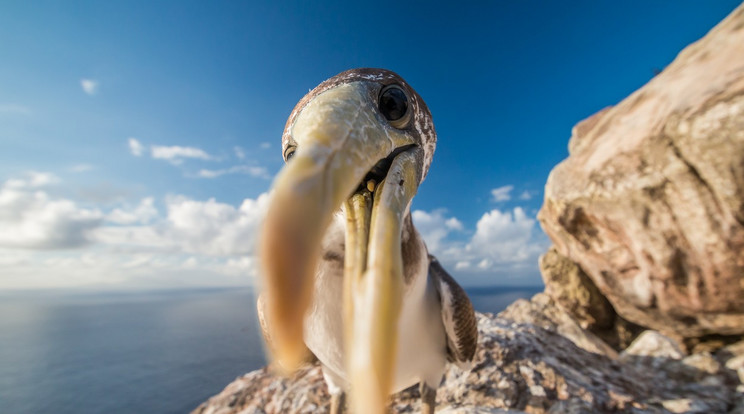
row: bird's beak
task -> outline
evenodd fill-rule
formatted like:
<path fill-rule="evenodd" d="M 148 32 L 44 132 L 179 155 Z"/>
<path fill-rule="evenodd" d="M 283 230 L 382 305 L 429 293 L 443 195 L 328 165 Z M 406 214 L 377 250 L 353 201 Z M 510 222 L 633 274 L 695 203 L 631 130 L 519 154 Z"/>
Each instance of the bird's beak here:
<path fill-rule="evenodd" d="M 269 323 L 275 358 L 288 371 L 296 369 L 304 358 L 303 320 L 312 298 L 315 273 L 323 235 L 334 213 L 344 206 L 347 217 L 345 255 L 344 298 L 344 323 L 346 330 L 347 363 L 355 412 L 383 412 L 391 388 L 396 355 L 397 330 L 403 290 L 403 269 L 401 253 L 402 221 L 421 180 L 422 150 L 415 146 L 411 135 L 386 125 L 369 99 L 369 86 L 362 81 L 339 86 L 321 93 L 308 103 L 298 116 L 290 132 L 299 149 L 275 179 L 272 199 L 262 233 L 261 253 Z M 372 168 L 382 160 L 387 160 L 382 182 L 363 182 Z"/>
<path fill-rule="evenodd" d="M 396 360 L 398 324 L 404 286 L 401 241 L 403 219 L 420 181 L 422 149 L 413 148 L 396 155 L 384 180 L 371 192 L 354 193 L 346 203 L 347 221 L 346 238 L 344 294 L 346 341 L 349 350 L 347 363 L 352 389 L 353 412 L 368 413 L 385 413 L 387 397 L 391 392 Z"/>

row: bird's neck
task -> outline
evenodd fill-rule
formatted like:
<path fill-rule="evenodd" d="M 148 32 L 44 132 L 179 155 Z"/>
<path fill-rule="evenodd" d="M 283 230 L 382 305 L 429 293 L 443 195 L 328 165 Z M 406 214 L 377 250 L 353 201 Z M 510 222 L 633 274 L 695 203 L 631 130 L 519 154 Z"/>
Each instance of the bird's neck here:
<path fill-rule="evenodd" d="M 410 212 L 406 212 L 402 221 L 400 251 L 402 256 L 404 279 L 405 284 L 408 285 L 420 270 L 422 261 L 427 260 L 428 256 L 426 246 L 414 226 Z M 335 215 L 333 220 L 328 229 L 324 238 L 322 248 L 322 261 L 321 266 L 330 266 L 338 268 L 339 274 L 343 274 L 343 270 L 345 253 L 345 231 L 346 219 L 344 213 L 340 213 Z"/>

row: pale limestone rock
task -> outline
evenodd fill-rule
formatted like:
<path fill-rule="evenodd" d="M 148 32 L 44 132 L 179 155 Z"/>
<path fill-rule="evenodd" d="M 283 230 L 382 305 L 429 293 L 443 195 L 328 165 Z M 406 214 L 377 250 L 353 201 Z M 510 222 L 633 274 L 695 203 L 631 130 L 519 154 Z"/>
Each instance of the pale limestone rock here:
<path fill-rule="evenodd" d="M 679 346 L 674 340 L 656 331 L 648 330 L 642 333 L 629 347 L 622 352 L 621 356 L 624 358 L 628 356 L 641 356 L 676 359 L 681 359 L 684 355 Z"/>
<path fill-rule="evenodd" d="M 739 355 L 728 360 L 725 364 L 726 368 L 730 369 L 736 372 L 740 382 L 744 384 L 744 355 Z"/>
<path fill-rule="evenodd" d="M 505 319 L 520 320 L 528 320 L 539 327 L 553 331 L 572 341 L 577 346 L 590 352 L 607 355 L 613 358 L 617 357 L 617 352 L 599 338 L 592 333 L 583 329 L 576 319 L 561 307 L 557 306 L 556 302 L 549 296 L 543 293 L 538 293 L 529 301 L 521 299 L 516 301 L 499 315 Z"/>
<path fill-rule="evenodd" d="M 687 398 L 683 398 L 679 399 L 667 400 L 662 403 L 665 409 L 669 410 L 673 413 L 708 413 L 705 410 L 706 407 L 696 407 L 695 402 Z"/>
<path fill-rule="evenodd" d="M 697 369 L 703 372 L 710 374 L 714 374 L 718 373 L 721 369 L 721 364 L 713 358 L 711 354 L 707 352 L 698 354 L 694 354 L 684 358 L 682 361 L 684 364 Z"/>
<path fill-rule="evenodd" d="M 570 156 L 551 172 L 545 191 L 545 202 L 539 215 L 542 226 L 562 255 L 577 263 L 622 317 L 635 323 L 679 337 L 691 338 L 714 334 L 735 335 L 744 333 L 744 5 L 740 7 L 702 39 L 686 48 L 664 71 L 615 107 L 606 109 L 576 126 L 569 145 Z"/>
<path fill-rule="evenodd" d="M 608 328 L 615 323 L 615 313 L 610 304 L 597 288 L 591 280 L 577 264 L 559 253 L 555 247 L 551 247 L 548 252 L 541 257 L 539 263 L 542 276 L 546 287 L 544 292 L 555 300 L 575 318 L 580 322 L 581 327 L 585 329 L 596 328 Z"/>

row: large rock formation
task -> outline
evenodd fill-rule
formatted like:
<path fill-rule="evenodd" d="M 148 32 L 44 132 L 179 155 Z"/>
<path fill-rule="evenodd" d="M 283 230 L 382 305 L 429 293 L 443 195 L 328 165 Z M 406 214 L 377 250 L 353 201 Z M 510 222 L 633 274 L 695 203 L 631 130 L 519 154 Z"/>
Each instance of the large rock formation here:
<path fill-rule="evenodd" d="M 544 291 L 559 303 L 562 307 L 578 320 L 582 328 L 586 329 L 598 336 L 615 349 L 620 350 L 626 348 L 643 329 L 639 326 L 628 321 L 616 314 L 612 306 L 599 290 L 586 273 L 574 262 L 559 253 L 553 246 L 549 251 L 540 258 L 540 269 L 546 287 Z"/>
<path fill-rule="evenodd" d="M 702 39 L 686 48 L 664 71 L 642 88 L 614 107 L 606 109 L 577 125 L 569 144 L 570 156 L 552 171 L 546 186 L 545 202 L 539 215 L 542 226 L 553 241 L 558 252 L 580 267 L 620 316 L 634 323 L 662 331 L 679 338 L 694 338 L 712 334 L 729 335 L 744 333 L 744 7 L 740 7 Z"/>
<path fill-rule="evenodd" d="M 464 372 L 451 365 L 437 396 L 437 413 L 498 413 L 502 412 L 553 413 L 741 413 L 744 408 L 744 390 L 737 375 L 744 375 L 744 343 L 724 349 L 715 354 L 702 354 L 684 357 L 671 340 L 656 332 L 648 331 L 625 353 L 619 355 L 595 336 L 580 327 L 577 321 L 545 294 L 538 294 L 531 301 L 519 300 L 498 316 L 478 314 L 479 328 L 479 346 L 472 369 Z M 318 365 L 303 368 L 294 378 L 279 378 L 266 369 L 252 372 L 238 379 L 195 410 L 193 414 L 306 413 L 328 412 L 330 399 Z M 392 403 L 392 412 L 403 413 L 420 412 L 419 391 L 414 387 L 395 396 Z"/>

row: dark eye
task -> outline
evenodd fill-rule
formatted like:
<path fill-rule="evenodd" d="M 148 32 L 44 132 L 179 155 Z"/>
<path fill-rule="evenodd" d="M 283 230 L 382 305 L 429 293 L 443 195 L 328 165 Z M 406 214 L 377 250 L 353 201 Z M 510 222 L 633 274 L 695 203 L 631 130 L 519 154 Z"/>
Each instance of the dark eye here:
<path fill-rule="evenodd" d="M 288 147 L 285 151 L 285 160 L 288 161 L 293 157 L 296 151 L 296 147 Z"/>
<path fill-rule="evenodd" d="M 379 109 L 383 116 L 396 128 L 402 128 L 407 124 L 410 117 L 409 111 L 408 98 L 404 90 L 400 87 L 396 85 L 391 85 L 382 89 L 379 100 Z"/>

